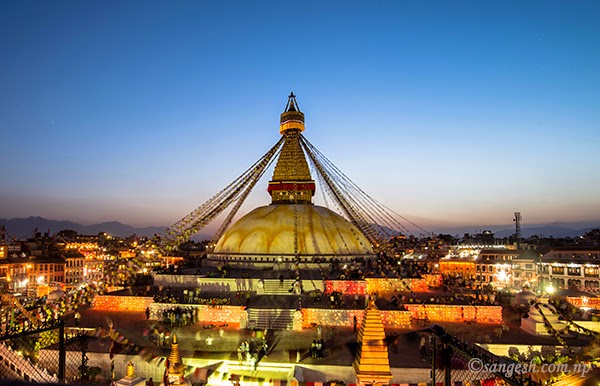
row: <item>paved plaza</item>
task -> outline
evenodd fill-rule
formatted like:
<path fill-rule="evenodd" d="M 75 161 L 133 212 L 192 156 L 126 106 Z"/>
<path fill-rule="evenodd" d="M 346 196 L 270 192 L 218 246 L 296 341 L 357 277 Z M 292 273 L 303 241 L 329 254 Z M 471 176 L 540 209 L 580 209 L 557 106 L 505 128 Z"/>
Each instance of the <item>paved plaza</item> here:
<path fill-rule="evenodd" d="M 296 363 L 299 350 L 301 364 L 352 366 L 356 344 L 356 334 L 351 327 L 325 327 L 322 331 L 322 337 L 325 342 L 325 355 L 323 359 L 313 359 L 310 355 L 310 344 L 317 336 L 317 329 L 305 329 L 301 331 L 277 330 L 268 332 L 269 349 L 267 358 L 269 362 Z M 182 327 L 174 327 L 168 329 L 177 335 L 180 351 L 183 357 L 229 360 L 237 360 L 237 349 L 241 342 L 252 338 L 252 331 L 231 326 L 216 326 L 212 328 L 205 328 L 208 324 L 198 323 Z M 170 345 L 159 347 L 149 340 L 144 339 L 143 333 L 144 329 L 154 324 L 169 328 L 154 320 L 146 320 L 144 312 L 130 312 L 87 309 L 81 309 L 81 327 L 90 328 L 107 327 L 110 319 L 114 324 L 115 329 L 136 345 L 146 349 L 158 356 L 167 356 L 170 351 Z M 394 353 L 390 348 L 390 366 L 395 367 L 425 368 L 430 365 L 419 356 L 419 338 L 417 334 L 408 330 L 400 330 L 386 329 L 390 345 L 398 334 L 398 352 Z M 73 315 L 67 315 L 66 326 L 75 326 Z M 96 348 L 101 352 L 107 350 L 106 344 Z M 212 345 L 208 345 L 206 340 L 209 336 L 213 338 Z M 219 333 L 219 328 L 223 328 L 223 337 Z M 95 345 L 91 344 L 90 349 L 94 351 Z"/>

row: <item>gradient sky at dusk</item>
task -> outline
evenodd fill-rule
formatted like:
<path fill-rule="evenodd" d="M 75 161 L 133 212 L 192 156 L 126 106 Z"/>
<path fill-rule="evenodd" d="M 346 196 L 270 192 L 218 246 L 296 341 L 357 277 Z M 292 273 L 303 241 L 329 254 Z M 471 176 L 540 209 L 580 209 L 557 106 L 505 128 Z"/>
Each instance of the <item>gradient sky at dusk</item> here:
<path fill-rule="evenodd" d="M 4 1 L 0 3 L 0 103 L 1 161 L 0 218 L 36 216 L 90 223 L 114 220 L 137 226 L 171 224 L 211 197 L 244 171 L 279 139 L 278 120 L 290 91 L 294 91 L 306 116 L 306 137 L 363 190 L 392 209 L 429 228 L 451 225 L 485 226 L 510 223 L 514 211 L 522 211 L 525 223 L 600 219 L 600 1 L 372 1 L 308 2 L 266 1 L 225 2 L 185 1 Z M 244 208 L 269 203 L 266 186 L 270 171 Z"/>

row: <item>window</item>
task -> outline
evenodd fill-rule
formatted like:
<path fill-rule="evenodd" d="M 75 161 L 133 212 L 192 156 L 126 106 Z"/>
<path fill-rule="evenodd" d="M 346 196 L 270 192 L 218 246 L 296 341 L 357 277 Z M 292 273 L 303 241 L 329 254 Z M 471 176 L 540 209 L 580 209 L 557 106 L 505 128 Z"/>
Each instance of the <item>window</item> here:
<path fill-rule="evenodd" d="M 571 276 L 580 276 L 581 274 L 581 268 L 579 267 L 569 267 L 568 270 L 568 275 Z"/>
<path fill-rule="evenodd" d="M 597 277 L 598 275 L 598 268 L 596 267 L 586 267 L 584 271 L 585 276 L 588 277 Z"/>
<path fill-rule="evenodd" d="M 552 274 L 563 275 L 564 275 L 564 267 L 560 267 L 554 266 L 552 268 Z"/>

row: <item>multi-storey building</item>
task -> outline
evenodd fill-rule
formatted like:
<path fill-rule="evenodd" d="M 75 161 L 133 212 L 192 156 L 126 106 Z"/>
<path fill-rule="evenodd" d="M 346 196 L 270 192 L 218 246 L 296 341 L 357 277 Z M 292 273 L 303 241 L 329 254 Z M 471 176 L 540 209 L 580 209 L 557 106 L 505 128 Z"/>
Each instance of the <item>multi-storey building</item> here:
<path fill-rule="evenodd" d="M 595 246 L 593 247 L 558 247 L 543 255 L 538 269 L 540 285 L 545 286 L 551 285 L 557 289 L 564 289 L 573 288 L 590 291 L 600 291 L 600 247 Z"/>
<path fill-rule="evenodd" d="M 84 272 L 85 263 L 84 265 L 85 258 L 84 255 L 79 252 L 75 250 L 70 251 L 63 254 L 65 262 L 65 283 L 67 287 L 72 287 L 77 285 L 83 282 L 85 277 Z"/>
<path fill-rule="evenodd" d="M 53 288 L 60 287 L 64 284 L 65 276 L 65 262 L 63 258 L 59 256 L 41 256 L 34 258 L 29 258 L 27 267 L 28 283 L 28 289 L 31 295 L 35 292 L 39 297 L 52 291 Z"/>
<path fill-rule="evenodd" d="M 475 263 L 476 281 L 482 284 L 490 284 L 495 287 L 502 288 L 512 285 L 512 262 L 524 251 L 504 248 L 494 248 L 492 249 L 482 249 Z"/>
<path fill-rule="evenodd" d="M 90 281 L 98 282 L 104 280 L 104 260 L 101 258 L 89 258 L 89 257 L 84 260 L 84 267 L 83 274 L 85 280 Z"/>
<path fill-rule="evenodd" d="M 16 292 L 26 293 L 29 286 L 29 273 L 32 271 L 33 265 L 28 257 L 24 257 L 20 254 L 14 254 L 6 260 L 6 273 L 7 289 L 9 292 L 18 293 Z"/>
<path fill-rule="evenodd" d="M 526 251 L 512 261 L 512 284 L 514 288 L 521 288 L 525 287 L 534 288 L 538 288 L 538 265 L 540 257 L 540 254 L 534 251 Z"/>

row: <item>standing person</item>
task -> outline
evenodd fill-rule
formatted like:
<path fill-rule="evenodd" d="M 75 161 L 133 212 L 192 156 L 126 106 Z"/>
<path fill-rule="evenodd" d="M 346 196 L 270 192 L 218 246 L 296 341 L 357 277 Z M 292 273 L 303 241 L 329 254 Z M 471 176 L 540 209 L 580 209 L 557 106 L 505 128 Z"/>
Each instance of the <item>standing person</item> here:
<path fill-rule="evenodd" d="M 243 346 L 241 345 L 237 348 L 237 352 L 238 364 L 240 364 L 241 365 L 243 361 Z"/>
<path fill-rule="evenodd" d="M 318 359 L 322 359 L 323 357 L 323 340 L 318 340 L 316 343 L 316 358 Z"/>
<path fill-rule="evenodd" d="M 355 314 L 353 317 L 353 330 L 356 334 L 357 328 L 357 318 Z"/>
<path fill-rule="evenodd" d="M 146 386 L 154 386 L 153 378 L 152 377 L 146 382 Z"/>
<path fill-rule="evenodd" d="M 150 310 L 148 306 L 145 310 L 146 320 L 149 320 L 150 312 Z"/>
<path fill-rule="evenodd" d="M 80 319 L 81 317 L 80 313 L 76 310 L 74 317 L 75 321 L 75 325 L 78 326 L 79 326 Z"/>
<path fill-rule="evenodd" d="M 426 354 L 426 339 L 424 334 L 421 335 L 420 344 L 420 354 L 421 356 L 425 356 Z"/>

